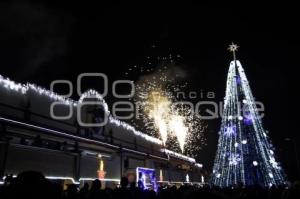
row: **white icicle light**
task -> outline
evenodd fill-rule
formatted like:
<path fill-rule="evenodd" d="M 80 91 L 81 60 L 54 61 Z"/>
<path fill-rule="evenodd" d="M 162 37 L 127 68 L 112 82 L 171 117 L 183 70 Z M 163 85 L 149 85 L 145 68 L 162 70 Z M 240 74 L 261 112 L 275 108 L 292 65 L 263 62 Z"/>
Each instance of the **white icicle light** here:
<path fill-rule="evenodd" d="M 66 98 L 56 93 L 43 88 L 34 84 L 27 83 L 25 84 L 16 83 L 8 78 L 4 78 L 4 77 L 0 75 L 0 86 L 3 86 L 4 88 L 19 92 L 22 94 L 27 94 L 28 91 L 31 90 L 37 93 L 37 94 L 46 96 L 50 99 L 57 101 L 61 101 L 63 103 L 67 105 L 71 104 L 76 107 L 78 103 L 82 103 L 85 98 L 95 98 L 101 101 L 102 101 L 106 113 L 109 114 L 109 110 L 107 104 L 100 94 L 96 91 L 91 89 L 82 94 L 78 102 L 73 100 L 70 98 Z M 127 132 L 132 132 L 134 135 L 153 143 L 157 144 L 162 145 L 162 141 L 154 137 L 152 137 L 137 130 L 132 126 L 122 121 L 116 119 L 111 116 L 110 115 L 109 120 L 110 123 L 119 127 L 127 130 Z"/>
<path fill-rule="evenodd" d="M 89 89 L 89 90 L 83 93 L 80 97 L 78 101 L 78 103 L 82 103 L 84 99 L 93 98 L 91 99 L 95 98 L 100 101 L 101 101 L 104 108 L 104 112 L 105 110 L 106 114 L 109 114 L 110 112 L 107 104 L 101 95 L 96 91 L 92 89 Z"/>
<path fill-rule="evenodd" d="M 203 164 L 197 163 L 194 165 L 199 168 L 203 168 Z"/>
<path fill-rule="evenodd" d="M 128 124 L 127 123 L 114 118 L 111 115 L 109 118 L 109 122 L 114 125 L 122 128 L 127 130 L 127 131 L 131 132 L 137 136 L 142 138 L 150 142 L 156 143 L 157 144 L 162 145 L 162 141 L 156 138 L 143 133 L 137 130 L 132 126 Z"/>
<path fill-rule="evenodd" d="M 167 149 L 161 149 L 161 152 L 163 152 L 167 154 L 168 155 L 182 159 L 188 161 L 192 163 L 196 163 L 196 160 L 193 158 L 177 153 L 173 151 L 171 151 Z"/>

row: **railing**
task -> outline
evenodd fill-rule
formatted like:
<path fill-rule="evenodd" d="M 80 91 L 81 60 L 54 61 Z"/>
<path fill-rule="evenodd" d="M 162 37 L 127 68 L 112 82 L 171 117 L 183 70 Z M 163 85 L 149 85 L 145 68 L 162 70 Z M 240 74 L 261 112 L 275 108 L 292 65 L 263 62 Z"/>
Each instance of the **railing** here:
<path fill-rule="evenodd" d="M 17 118 L 13 116 L 1 113 L 0 114 L 0 121 L 8 123 L 12 123 L 23 126 L 27 128 L 32 128 L 53 134 L 66 137 L 80 141 L 83 141 L 109 147 L 109 148 L 122 149 L 129 152 L 134 152 L 138 154 L 143 154 L 148 155 L 154 158 L 165 160 L 169 160 L 165 157 L 169 155 L 165 152 L 170 150 L 162 149 L 156 150 L 157 154 L 164 154 L 164 157 L 153 154 L 155 151 L 152 143 L 149 148 L 139 144 L 136 141 L 136 137 L 134 142 L 130 142 L 116 137 L 111 133 L 102 137 L 102 139 L 97 139 L 80 135 L 70 131 L 63 129 L 56 128 L 45 124 L 41 124 L 30 120 L 31 115 L 52 121 L 54 122 L 63 124 L 73 128 L 75 127 L 77 129 L 76 132 L 78 132 L 84 128 L 79 127 L 63 121 L 56 120 L 52 118 L 36 113 L 29 111 L 28 109 L 15 107 L 10 105 L 6 104 L 0 102 L 0 106 L 8 108 L 19 111 L 23 112 L 23 118 Z M 195 163 L 195 159 L 179 154 L 180 156 L 177 155 L 173 157 L 189 162 L 193 164 Z M 148 153 L 140 151 L 137 151 L 137 146 L 147 151 L 151 151 L 152 155 Z M 122 147 L 126 144 L 134 146 L 132 147 Z M 114 144 L 115 140 L 116 141 L 124 144 Z M 110 142 L 107 142 L 107 138 L 109 138 Z M 189 159 L 194 159 L 192 161 Z M 171 151 L 169 152 L 176 153 Z"/>
<path fill-rule="evenodd" d="M 111 143 L 117 142 L 124 143 L 124 145 L 133 145 L 132 150 L 136 150 L 137 148 L 138 147 L 143 149 L 147 151 L 151 150 L 153 152 L 154 147 L 152 143 L 150 148 L 148 148 L 142 145 L 138 145 L 137 141 L 131 142 L 115 137 L 113 134 L 113 132 L 102 136 L 102 139 L 94 139 L 96 138 L 80 135 L 80 133 L 79 132 L 88 130 L 88 128 L 83 128 L 79 126 L 76 126 L 76 124 L 71 124 L 67 122 L 63 121 L 56 120 L 50 117 L 48 117 L 44 115 L 32 112 L 29 110 L 25 108 L 15 107 L 11 105 L 2 103 L 0 101 L 0 108 L 3 107 L 11 109 L 23 113 L 23 118 L 17 117 L 11 115 L 5 114 L 0 112 L 0 116 L 11 119 L 15 121 L 19 121 L 22 123 L 27 124 L 33 126 L 40 127 L 40 130 L 44 130 L 47 129 L 47 131 L 56 132 L 63 132 L 63 134 L 61 133 L 59 134 L 66 136 L 67 134 L 71 136 L 75 136 L 77 138 L 81 138 L 86 139 L 90 141 L 95 141 L 104 145 L 111 145 L 119 147 L 119 148 L 123 146 L 114 144 Z M 69 127 L 74 128 L 76 129 L 76 133 L 69 131 L 65 129 L 58 128 L 44 124 L 39 123 L 35 121 L 30 120 L 31 116 L 34 116 L 39 118 L 48 120 L 56 123 L 65 125 Z M 109 139 L 109 142 L 106 141 Z"/>

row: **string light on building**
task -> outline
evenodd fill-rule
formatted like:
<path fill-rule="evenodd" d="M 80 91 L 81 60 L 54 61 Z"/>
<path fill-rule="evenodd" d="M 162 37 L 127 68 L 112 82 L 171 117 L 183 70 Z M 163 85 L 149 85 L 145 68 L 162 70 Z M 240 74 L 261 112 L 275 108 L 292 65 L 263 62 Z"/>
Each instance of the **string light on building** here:
<path fill-rule="evenodd" d="M 159 174 L 159 179 L 162 183 L 163 179 L 163 170 L 161 168 L 159 171 L 160 175 Z"/>
<path fill-rule="evenodd" d="M 190 181 L 189 175 L 187 173 L 186 178 L 186 182 L 189 183 Z"/>
<path fill-rule="evenodd" d="M 162 141 L 159 139 L 148 135 L 142 132 L 137 130 L 132 126 L 111 116 L 107 104 L 101 95 L 96 91 L 92 89 L 90 89 L 82 94 L 79 99 L 80 100 L 76 101 L 70 98 L 67 98 L 63 96 L 34 84 L 28 83 L 25 84 L 17 83 L 13 81 L 8 78 L 4 78 L 1 74 L 0 77 L 0 86 L 1 86 L 5 88 L 19 93 L 23 95 L 30 95 L 31 91 L 39 95 L 43 95 L 54 101 L 59 101 L 66 105 L 71 105 L 75 107 L 77 107 L 78 103 L 83 103 L 84 99 L 91 98 L 96 99 L 101 101 L 105 111 L 108 116 L 109 114 L 109 124 L 115 126 L 122 128 L 127 132 L 132 133 L 137 136 L 150 142 L 160 145 L 162 145 Z"/>
<path fill-rule="evenodd" d="M 99 163 L 99 170 L 97 171 L 98 175 L 98 177 L 100 180 L 105 179 L 106 171 L 105 173 L 104 166 L 104 160 L 102 159 L 102 155 L 100 154 L 98 155 Z"/>

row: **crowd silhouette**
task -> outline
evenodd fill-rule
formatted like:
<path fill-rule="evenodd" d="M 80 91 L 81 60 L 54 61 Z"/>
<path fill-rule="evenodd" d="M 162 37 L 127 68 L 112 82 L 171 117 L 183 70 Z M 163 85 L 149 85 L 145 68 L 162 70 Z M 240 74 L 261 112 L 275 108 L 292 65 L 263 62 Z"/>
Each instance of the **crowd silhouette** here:
<path fill-rule="evenodd" d="M 0 186 L 0 199 L 7 199 L 21 198 L 32 199 L 199 199 L 203 198 L 224 199 L 230 198 L 241 199 L 256 198 L 273 199 L 291 199 L 298 198 L 300 193 L 300 183 L 297 182 L 289 186 L 284 186 L 265 188 L 257 186 L 249 187 L 245 188 L 240 186 L 233 188 L 222 189 L 217 187 L 203 186 L 202 187 L 189 185 L 183 185 L 179 188 L 175 186 L 160 186 L 157 193 L 152 190 L 145 190 L 140 187 L 136 187 L 134 182 L 133 184 L 128 183 L 127 178 L 121 178 L 120 187 L 113 189 L 109 188 L 101 189 L 101 181 L 97 179 L 92 182 L 90 187 L 87 183 L 80 188 L 75 184 L 69 184 L 64 191 L 61 184 L 48 180 L 41 173 L 33 171 L 27 171 L 20 174 L 15 178 L 7 177 L 4 184 Z"/>

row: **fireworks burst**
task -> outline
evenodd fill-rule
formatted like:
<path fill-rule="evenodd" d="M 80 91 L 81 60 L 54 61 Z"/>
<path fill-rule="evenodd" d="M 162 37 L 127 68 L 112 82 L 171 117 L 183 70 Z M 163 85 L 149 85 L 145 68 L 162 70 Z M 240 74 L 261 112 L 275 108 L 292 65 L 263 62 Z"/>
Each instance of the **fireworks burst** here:
<path fill-rule="evenodd" d="M 183 152 L 186 141 L 187 134 L 189 129 L 188 130 L 188 126 L 185 122 L 185 118 L 182 116 L 175 114 L 176 115 L 171 115 L 170 118 L 169 124 L 169 128 L 171 132 L 175 133 L 176 136 L 180 146 L 181 151 Z"/>
<path fill-rule="evenodd" d="M 167 139 L 168 135 L 168 124 L 169 122 L 171 101 L 170 100 L 167 96 L 161 95 L 162 91 L 151 91 L 147 97 L 146 98 L 146 102 L 147 106 L 143 107 L 145 112 L 150 120 L 154 122 L 153 123 L 160 134 L 160 136 L 164 144 L 166 144 Z"/>
<path fill-rule="evenodd" d="M 177 100 L 176 94 L 188 85 L 186 82 L 178 82 L 180 78 L 185 77 L 184 71 L 178 66 L 171 62 L 167 64 L 166 63 L 162 64 L 155 69 L 148 70 L 146 75 L 143 75 L 135 85 L 135 91 L 136 91 L 134 100 L 140 115 L 133 123 L 139 128 L 142 126 L 150 135 L 161 138 L 166 147 L 176 151 L 184 152 L 187 155 L 194 157 L 196 156 L 204 143 L 203 134 L 204 128 L 200 119 L 186 103 Z M 179 146 L 180 149 L 174 149 L 174 146 Z M 174 145 L 174 139 L 178 143 Z M 170 147 L 168 143 L 172 143 Z"/>

